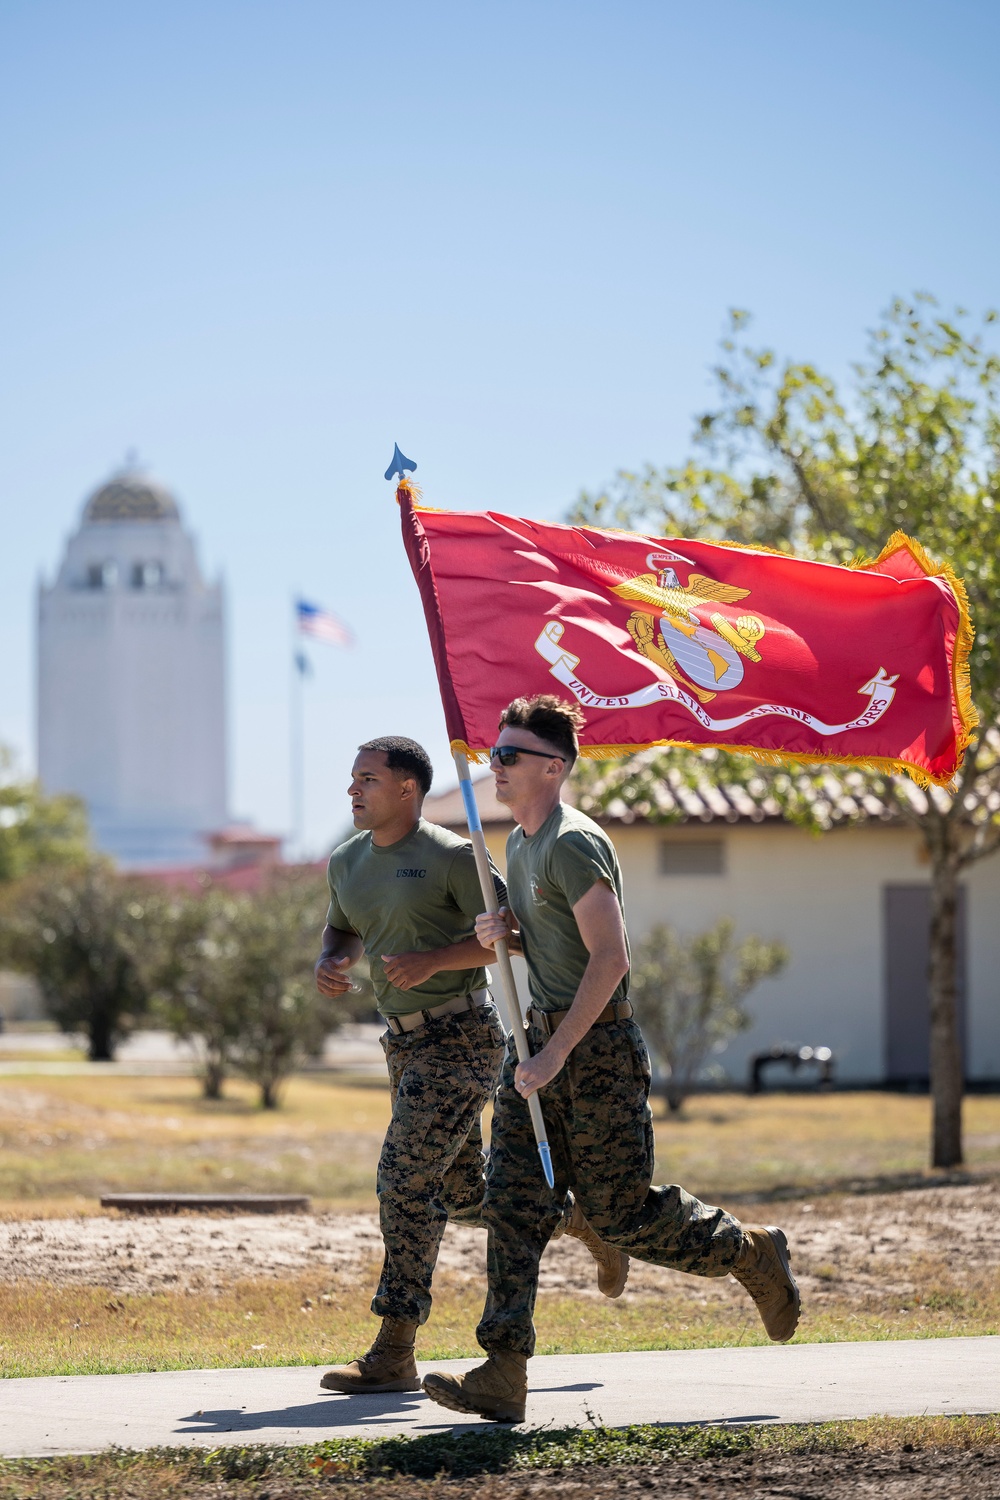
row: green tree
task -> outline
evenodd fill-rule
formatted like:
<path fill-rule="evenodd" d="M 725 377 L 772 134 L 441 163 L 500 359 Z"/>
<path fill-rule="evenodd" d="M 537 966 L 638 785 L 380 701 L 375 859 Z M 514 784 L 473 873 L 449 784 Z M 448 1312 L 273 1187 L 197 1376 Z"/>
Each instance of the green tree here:
<path fill-rule="evenodd" d="M 708 931 L 683 939 L 666 924 L 655 925 L 637 947 L 631 970 L 630 993 L 639 1023 L 664 1076 L 663 1091 L 671 1112 L 678 1111 L 712 1052 L 733 1035 L 748 1028 L 752 1020 L 743 1003 L 750 991 L 762 980 L 780 973 L 788 959 L 787 951 L 781 943 L 767 943 L 752 935 L 734 947 L 734 922 L 724 917 Z"/>
<path fill-rule="evenodd" d="M 65 1033 L 87 1033 L 91 1061 L 112 1060 L 116 1046 L 146 1012 L 147 992 L 138 956 L 158 941 L 157 894 L 145 883 L 117 875 L 107 861 L 95 860 L 73 868 L 39 870 L 5 892 L 2 949 L 4 960 L 13 968 L 31 974 L 39 984 L 47 1011 Z"/>
<path fill-rule="evenodd" d="M 324 908 L 324 892 L 312 872 L 281 871 L 256 892 L 234 893 L 209 886 L 203 893 L 170 897 L 163 915 L 163 937 L 155 962 L 148 971 L 156 1010 L 176 1036 L 192 1043 L 199 1053 L 205 1097 L 219 1098 L 226 1073 L 236 1068 L 259 1086 L 263 1107 L 277 1107 L 282 1083 L 306 1056 L 318 1055 L 329 1032 L 373 1008 L 371 987 L 360 984 L 357 992 L 336 1001 L 321 996 L 315 989 L 313 967 L 318 953 Z"/>
<path fill-rule="evenodd" d="M 0 745 L 0 885 L 17 880 L 39 866 L 67 866 L 80 864 L 89 857 L 86 813 L 81 800 L 70 796 L 47 796 L 36 780 L 17 777 L 12 752 Z"/>
<path fill-rule="evenodd" d="M 190 1044 L 197 1056 L 205 1099 L 221 1099 L 223 1083 L 230 1065 L 232 1051 L 239 1034 L 241 996 L 230 983 L 230 969 L 240 950 L 240 899 L 211 887 L 200 894 L 170 894 L 163 904 L 163 942 L 146 958 L 144 967 L 150 988 L 152 1013 L 180 1040 Z"/>
<path fill-rule="evenodd" d="M 345 1006 L 318 993 L 313 973 L 325 905 L 324 894 L 311 873 L 288 872 L 273 879 L 243 910 L 240 926 L 240 953 L 230 971 L 243 996 L 238 1037 L 232 1053 L 239 1070 L 259 1086 L 262 1107 L 276 1108 L 284 1079 L 308 1056 L 319 1056 L 326 1036 L 345 1019 Z"/>
<path fill-rule="evenodd" d="M 736 313 L 716 371 L 718 402 L 696 424 L 698 458 L 678 468 L 621 474 L 605 494 L 582 496 L 572 518 L 600 525 L 622 525 L 667 535 L 728 539 L 840 563 L 877 552 L 896 528 L 918 539 L 932 556 L 950 564 L 966 585 L 977 633 L 971 659 L 973 697 L 980 720 L 952 789 L 921 789 L 903 777 L 853 775 L 854 795 L 832 795 L 830 775 L 818 767 L 800 772 L 765 766 L 745 757 L 725 757 L 724 779 L 755 778 L 796 821 L 821 830 L 866 816 L 865 799 L 870 791 L 920 831 L 931 866 L 930 1063 L 933 1102 L 932 1163 L 942 1168 L 962 1162 L 962 1067 L 957 1020 L 956 949 L 957 892 L 962 871 L 1000 847 L 1000 361 L 974 320 L 962 310 L 943 316 L 932 298 L 896 301 L 871 333 L 866 354 L 854 368 L 848 394 L 812 364 L 778 361 L 773 351 L 747 344 L 747 315 Z M 694 779 L 721 769 L 699 754 L 674 752 L 648 758 L 607 778 L 599 797 L 614 800 L 634 776 L 656 779 L 669 766 Z M 643 801 L 641 784 L 626 794 Z"/>

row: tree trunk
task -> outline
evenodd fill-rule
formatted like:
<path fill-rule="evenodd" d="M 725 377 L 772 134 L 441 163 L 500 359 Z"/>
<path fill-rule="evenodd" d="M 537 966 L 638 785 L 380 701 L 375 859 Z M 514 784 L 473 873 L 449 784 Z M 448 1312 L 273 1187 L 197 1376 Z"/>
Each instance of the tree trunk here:
<path fill-rule="evenodd" d="M 280 1078 L 265 1077 L 259 1081 L 262 1107 L 266 1109 L 277 1109 L 279 1105 L 279 1098 Z"/>
<path fill-rule="evenodd" d="M 929 980 L 930 1002 L 930 1083 L 933 1111 L 932 1146 L 932 1166 L 940 1168 L 950 1168 L 962 1164 L 962 1110 L 964 1086 L 963 1067 L 958 1020 L 957 969 L 957 913 L 959 864 L 952 850 L 936 852 L 932 878 Z"/>
<path fill-rule="evenodd" d="M 223 1096 L 223 1083 L 225 1076 L 224 1066 L 219 1060 L 210 1058 L 206 1060 L 202 1076 L 203 1086 L 203 1098 L 210 1100 L 220 1100 Z"/>
<path fill-rule="evenodd" d="M 89 1061 L 110 1061 L 114 1059 L 114 1030 L 110 1013 L 98 1005 L 91 1013 L 88 1029 L 89 1033 Z"/>
<path fill-rule="evenodd" d="M 684 1090 L 674 1083 L 668 1081 L 664 1087 L 664 1095 L 670 1114 L 679 1112 L 684 1102 L 685 1094 Z"/>

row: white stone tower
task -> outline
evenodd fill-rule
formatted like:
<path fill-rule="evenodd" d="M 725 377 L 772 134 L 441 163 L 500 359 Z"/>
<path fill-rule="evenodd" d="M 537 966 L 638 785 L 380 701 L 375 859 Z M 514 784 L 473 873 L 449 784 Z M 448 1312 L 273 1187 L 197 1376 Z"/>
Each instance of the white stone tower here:
<path fill-rule="evenodd" d="M 38 760 L 40 780 L 48 792 L 74 792 L 86 801 L 96 844 L 128 868 L 198 863 L 207 857 L 206 835 L 223 827 L 227 818 L 223 593 L 221 583 L 207 584 L 200 571 L 192 537 L 183 530 L 175 498 L 161 485 L 129 466 L 97 490 L 85 504 L 81 525 L 70 539 L 55 583 L 38 585 Z"/>

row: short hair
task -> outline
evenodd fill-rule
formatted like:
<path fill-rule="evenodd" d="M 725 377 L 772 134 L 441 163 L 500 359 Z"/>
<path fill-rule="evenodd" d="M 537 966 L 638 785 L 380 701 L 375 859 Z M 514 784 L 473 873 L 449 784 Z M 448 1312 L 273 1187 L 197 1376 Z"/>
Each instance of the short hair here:
<path fill-rule="evenodd" d="M 387 765 L 390 770 L 415 779 L 423 797 L 429 792 L 433 778 L 433 767 L 427 752 L 418 742 L 403 736 L 384 736 L 369 741 L 359 746 L 359 751 L 383 752 L 387 758 Z"/>
<path fill-rule="evenodd" d="M 521 697 L 514 700 L 500 713 L 499 728 L 512 727 L 525 728 L 564 754 L 570 766 L 574 763 L 579 752 L 578 734 L 587 721 L 579 706 L 568 702 L 553 694 L 537 694 L 530 697 Z"/>

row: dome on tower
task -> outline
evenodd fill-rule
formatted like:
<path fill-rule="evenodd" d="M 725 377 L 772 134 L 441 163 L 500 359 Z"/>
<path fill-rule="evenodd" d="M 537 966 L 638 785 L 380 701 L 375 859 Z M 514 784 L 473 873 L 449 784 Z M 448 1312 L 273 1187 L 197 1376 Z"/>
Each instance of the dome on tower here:
<path fill-rule="evenodd" d="M 112 521 L 157 521 L 178 518 L 178 507 L 175 499 L 166 487 L 144 474 L 133 469 L 120 472 L 98 488 L 86 502 L 83 518 L 84 523 Z"/>

